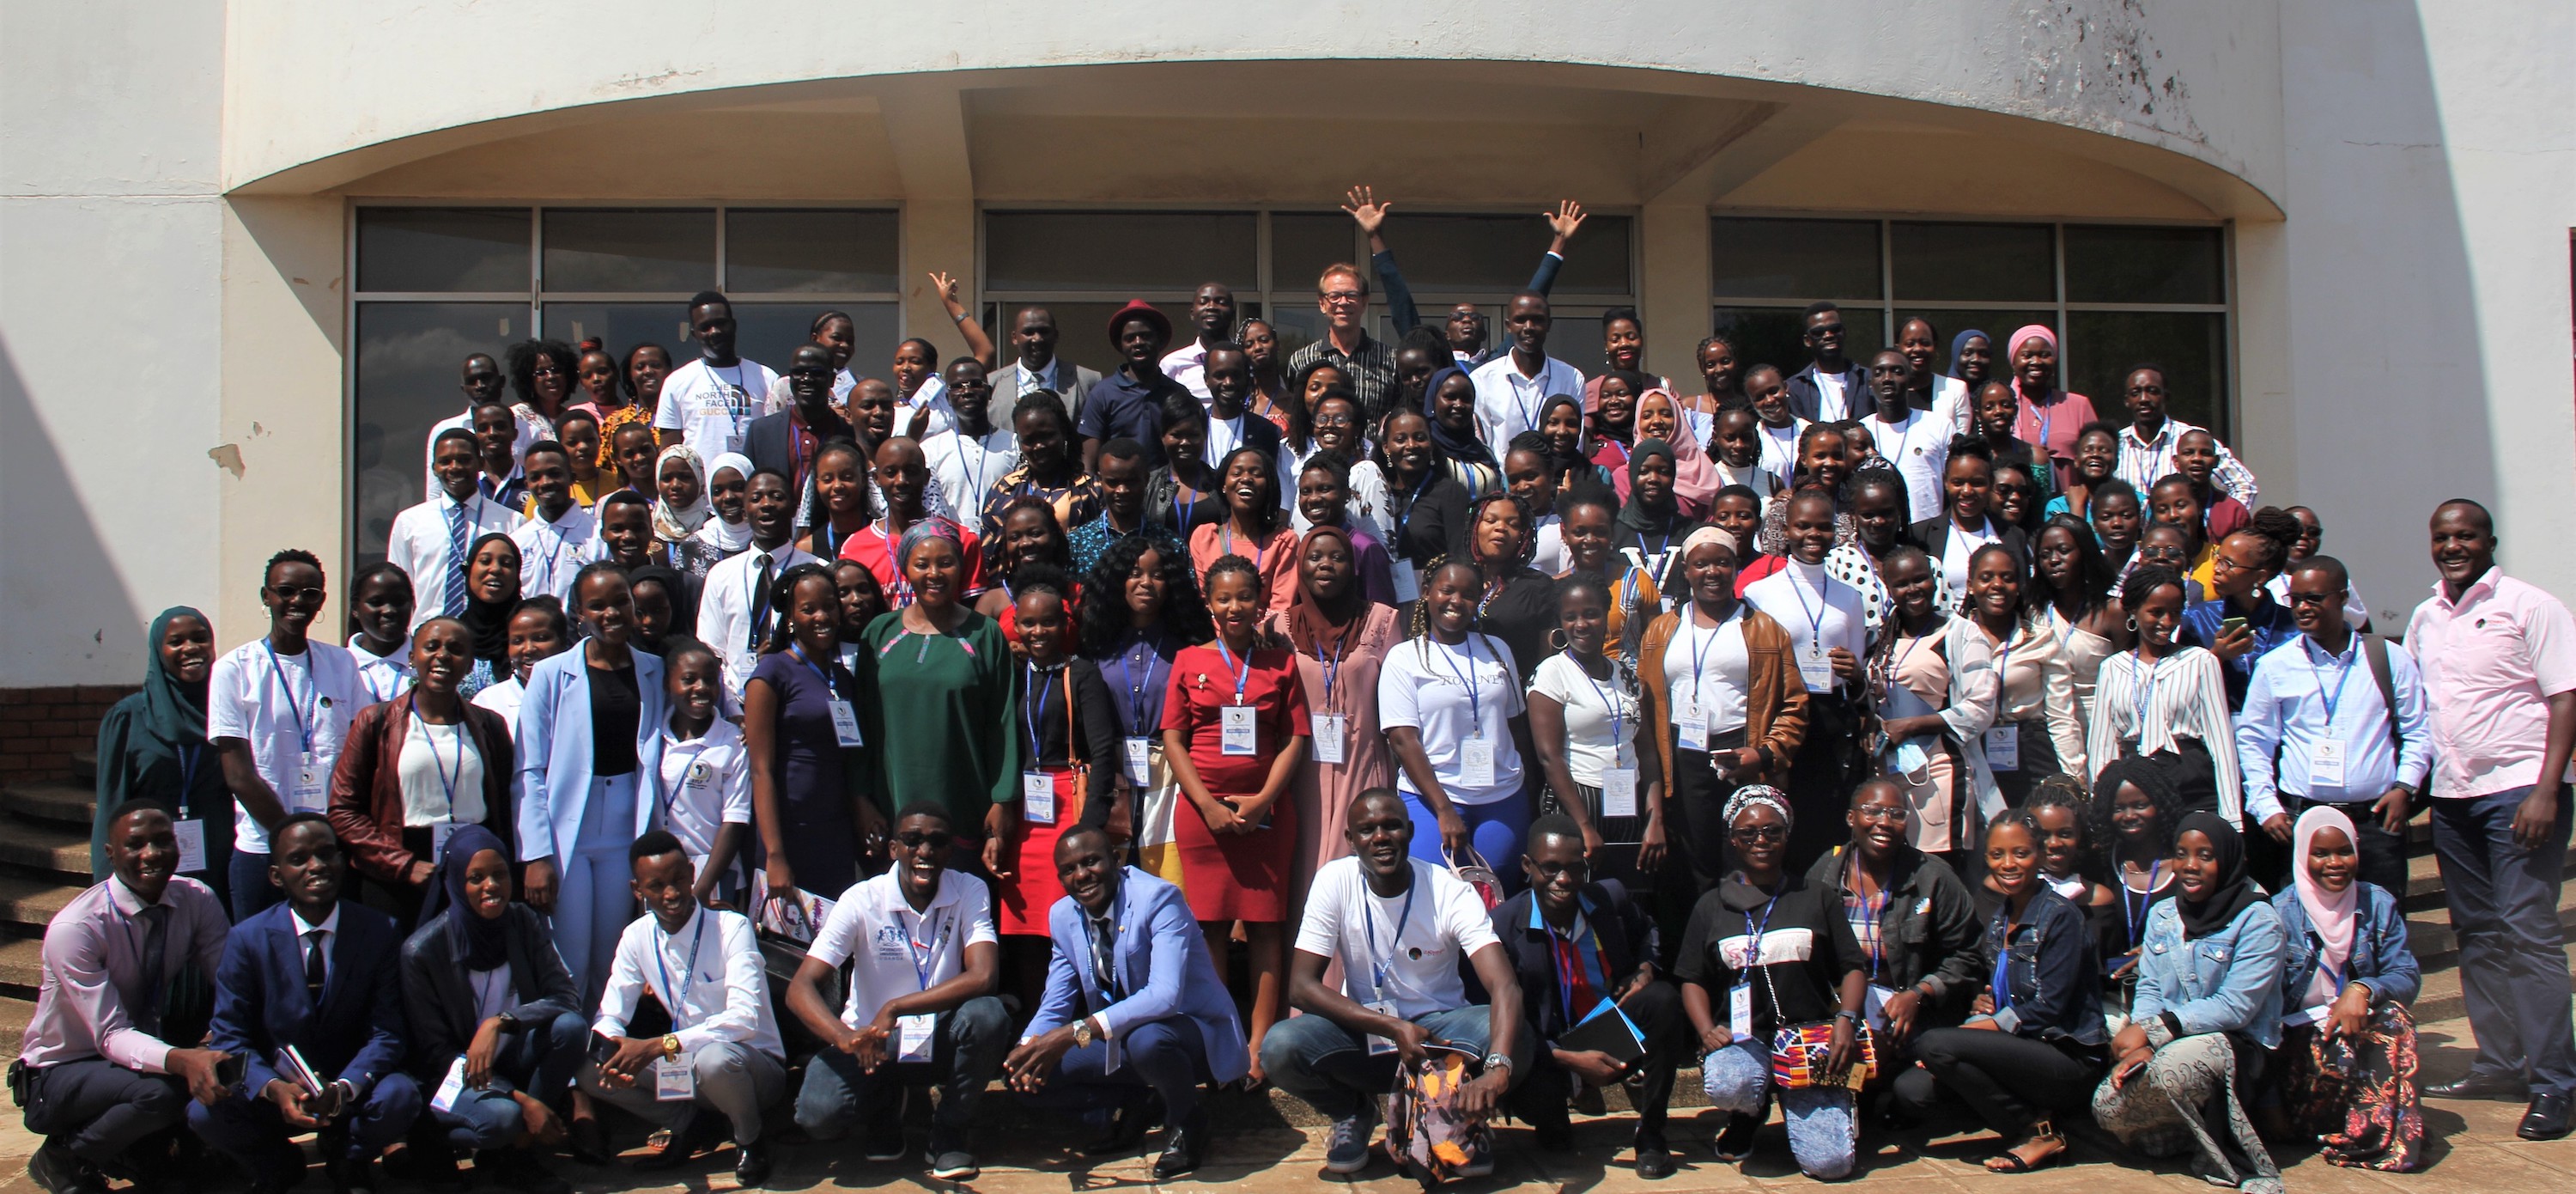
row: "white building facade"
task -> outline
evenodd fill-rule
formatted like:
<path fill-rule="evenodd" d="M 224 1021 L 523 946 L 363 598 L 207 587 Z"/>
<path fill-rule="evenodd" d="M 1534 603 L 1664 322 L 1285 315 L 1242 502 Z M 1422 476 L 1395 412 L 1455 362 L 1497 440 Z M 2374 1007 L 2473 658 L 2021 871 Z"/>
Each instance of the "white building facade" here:
<path fill-rule="evenodd" d="M 2142 357 L 2168 366 L 2179 416 L 2214 425 L 2261 476 L 2265 499 L 2311 505 L 2390 628 L 2430 582 L 2422 526 L 2438 499 L 2473 496 L 2497 510 L 2508 568 L 2576 597 L 2576 558 L 2561 550 L 2576 492 L 2576 371 L 2570 371 L 2571 228 L 2576 228 L 2576 8 L 2555 0 L 2436 6 L 2389 0 L 1742 2 L 1272 4 L 1219 17 L 1146 5 L 725 3 L 384 4 L 378 0 L 98 1 L 0 12 L 0 689 L 133 682 L 142 626 L 165 605 L 200 606 L 226 647 L 260 632 L 259 567 L 283 546 L 315 550 L 337 583 L 380 549 L 392 512 L 419 497 L 423 428 L 459 409 L 458 362 L 533 335 L 662 343 L 685 361 L 681 300 L 715 286 L 741 303 L 744 352 L 777 367 L 819 310 L 851 311 L 861 339 L 853 370 L 881 375 L 900 336 L 963 349 L 925 274 L 957 273 L 985 320 L 1038 300 L 1058 313 L 1066 356 L 1097 366 L 1109 354 L 1100 318 L 1134 296 L 1179 315 L 1197 282 L 1220 279 L 1292 341 L 1313 334 L 1316 268 L 1366 256 L 1340 196 L 1362 182 L 1396 205 L 1386 232 L 1426 313 L 1468 300 L 1496 316 L 1546 242 L 1535 212 L 1571 196 L 1594 211 L 1556 288 L 1558 356 L 1596 368 L 1603 310 L 1640 309 L 1653 370 L 1695 386 L 1692 349 L 1715 326 L 1790 369 L 1796 309 L 1835 299 L 1863 358 L 1910 315 L 1999 335 L 2032 321 L 2061 330 L 2066 382 L 2117 422 L 2117 376 Z"/>

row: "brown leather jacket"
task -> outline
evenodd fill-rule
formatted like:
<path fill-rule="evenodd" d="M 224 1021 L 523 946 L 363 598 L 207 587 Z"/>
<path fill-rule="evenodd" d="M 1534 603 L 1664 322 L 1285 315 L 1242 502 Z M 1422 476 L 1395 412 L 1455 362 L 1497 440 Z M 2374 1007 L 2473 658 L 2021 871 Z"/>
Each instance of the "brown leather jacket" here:
<path fill-rule="evenodd" d="M 1743 632 L 1749 661 L 1745 731 L 1746 745 L 1769 747 L 1772 761 L 1760 779 L 1775 786 L 1785 784 L 1790 762 L 1801 744 L 1806 728 L 1807 693 L 1794 659 L 1794 650 L 1786 631 L 1771 618 L 1747 605 L 1743 607 Z M 1640 648 L 1639 671 L 1647 697 L 1647 723 L 1653 733 L 1667 794 L 1673 793 L 1675 741 L 1663 654 L 1680 627 L 1681 611 L 1659 615 L 1647 628 Z"/>
<path fill-rule="evenodd" d="M 412 719 L 412 694 L 407 692 L 393 700 L 365 707 L 354 716 L 330 782 L 327 816 L 354 868 L 372 879 L 404 884 L 415 857 L 403 844 L 404 805 L 398 764 Z M 485 814 L 481 823 L 508 844 L 515 840 L 512 790 L 517 768 L 510 730 L 498 714 L 465 701 L 462 713 L 481 760 Z"/>

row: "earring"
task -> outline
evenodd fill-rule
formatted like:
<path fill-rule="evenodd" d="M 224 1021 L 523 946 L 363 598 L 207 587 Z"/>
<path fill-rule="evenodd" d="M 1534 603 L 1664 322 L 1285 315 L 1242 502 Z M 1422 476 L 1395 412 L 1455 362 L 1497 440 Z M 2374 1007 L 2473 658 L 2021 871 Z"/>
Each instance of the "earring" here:
<path fill-rule="evenodd" d="M 2126 624 L 2128 631 L 2134 634 L 2138 631 L 2138 624 L 2134 616 L 2128 618 Z"/>
<path fill-rule="evenodd" d="M 1567 649 L 1568 641 L 1561 627 L 1547 632 L 1546 639 L 1549 646 L 1560 651 Z"/>

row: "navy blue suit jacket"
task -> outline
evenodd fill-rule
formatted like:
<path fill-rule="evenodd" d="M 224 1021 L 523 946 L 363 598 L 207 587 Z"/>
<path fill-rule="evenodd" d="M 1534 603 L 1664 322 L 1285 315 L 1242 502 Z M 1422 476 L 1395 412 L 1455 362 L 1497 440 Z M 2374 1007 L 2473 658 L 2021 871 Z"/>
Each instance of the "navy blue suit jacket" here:
<path fill-rule="evenodd" d="M 324 1080 L 345 1079 L 362 1102 L 383 1076 L 399 1072 L 404 1055 L 400 976 L 401 933 L 389 915 L 343 900 L 329 947 L 329 976 L 318 1009 L 307 995 L 301 935 L 304 926 L 287 903 L 276 904 L 236 926 L 228 939 L 217 976 L 211 1047 L 245 1056 L 244 1096 L 256 1098 L 269 1081 L 279 1079 L 278 1057 L 291 1044 Z"/>

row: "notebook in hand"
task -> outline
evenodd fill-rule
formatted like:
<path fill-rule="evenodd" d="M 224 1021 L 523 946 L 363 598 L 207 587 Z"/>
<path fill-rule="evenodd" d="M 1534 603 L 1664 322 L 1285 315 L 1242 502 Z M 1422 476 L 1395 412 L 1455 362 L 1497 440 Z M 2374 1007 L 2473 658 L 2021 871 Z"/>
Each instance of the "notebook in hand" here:
<path fill-rule="evenodd" d="M 1614 1003 L 1605 1000 L 1597 1004 L 1590 1015 L 1558 1038 L 1557 1046 L 1570 1051 L 1600 1051 L 1623 1065 L 1639 1059 L 1645 1052 L 1642 1032 Z"/>

